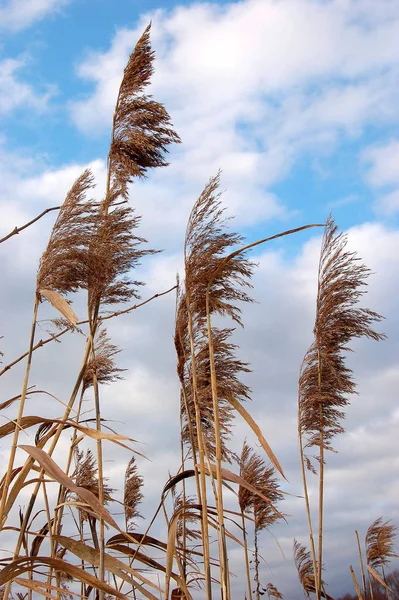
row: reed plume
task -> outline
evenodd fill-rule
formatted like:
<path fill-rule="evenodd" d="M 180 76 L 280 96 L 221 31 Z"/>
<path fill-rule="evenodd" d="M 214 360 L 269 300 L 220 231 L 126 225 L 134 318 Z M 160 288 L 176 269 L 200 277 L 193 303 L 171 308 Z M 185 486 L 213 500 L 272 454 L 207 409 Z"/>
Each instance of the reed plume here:
<path fill-rule="evenodd" d="M 87 251 L 90 244 L 97 208 L 94 202 L 86 199 L 87 191 L 94 187 L 94 179 L 90 169 L 86 169 L 76 180 L 68 193 L 60 210 L 54 226 L 46 249 L 41 257 L 37 277 L 37 290 L 47 289 L 65 295 L 87 287 L 88 271 Z"/>
<path fill-rule="evenodd" d="M 134 519 L 141 517 L 138 508 L 138 506 L 143 499 L 143 495 L 141 491 L 144 481 L 138 470 L 134 456 L 132 456 L 127 466 L 125 474 L 124 491 L 124 504 L 125 510 L 126 530 L 131 531 L 135 526 Z"/>
<path fill-rule="evenodd" d="M 372 329 L 372 323 L 381 321 L 381 315 L 368 309 L 356 306 L 365 292 L 365 287 L 370 271 L 366 266 L 360 263 L 356 253 L 346 251 L 347 239 L 345 235 L 337 232 L 337 227 L 330 215 L 327 221 L 323 238 L 318 273 L 318 286 L 314 332 L 315 339 L 305 356 L 301 368 L 299 381 L 298 410 L 301 459 L 302 464 L 312 471 L 316 470 L 309 457 L 305 455 L 304 450 L 316 447 L 320 450 L 317 459 L 319 466 L 319 523 L 318 546 L 318 577 L 316 594 L 320 597 L 323 533 L 324 450 L 333 450 L 332 439 L 344 430 L 341 422 L 345 415 L 344 409 L 349 403 L 349 396 L 357 390 L 351 371 L 345 364 L 344 352 L 350 350 L 349 345 L 352 339 L 366 337 L 378 341 L 386 337 Z M 310 531 L 311 545 L 314 567 L 316 562 L 307 495 L 305 472 L 303 468 L 303 475 Z"/>
<path fill-rule="evenodd" d="M 390 560 L 398 555 L 394 550 L 395 545 L 394 540 L 396 535 L 397 527 L 391 524 L 390 521 L 382 522 L 382 517 L 378 517 L 370 526 L 367 531 L 365 540 L 366 548 L 366 554 L 367 564 L 374 569 L 382 569 L 389 564 Z"/>
<path fill-rule="evenodd" d="M 224 231 L 230 219 L 224 217 L 224 210 L 221 206 L 219 187 L 220 183 L 220 172 L 215 176 L 211 178 L 196 202 L 190 215 L 186 231 L 185 248 L 185 287 L 191 313 L 198 320 L 206 321 L 206 295 L 208 284 L 223 259 L 232 247 L 242 244 L 243 237 L 233 232 Z M 242 326 L 241 309 L 236 302 L 252 302 L 245 289 L 252 287 L 250 281 L 255 265 L 242 255 L 238 255 L 228 262 L 213 280 L 209 297 L 210 310 L 211 314 L 228 315 L 237 323 Z"/>
<path fill-rule="evenodd" d="M 306 550 L 306 547 L 294 539 L 294 560 L 300 583 L 307 598 L 310 598 L 310 594 L 316 592 L 316 586 L 315 573 L 313 567 L 313 562 L 310 552 Z M 324 588 L 325 584 L 321 580 L 321 586 L 320 595 L 328 600 L 333 600 L 330 596 L 326 594 Z"/>
<path fill-rule="evenodd" d="M 128 186 L 135 177 L 143 178 L 148 169 L 167 165 L 164 156 L 169 144 L 181 141 L 171 127 L 170 118 L 163 106 L 143 93 L 153 72 L 154 54 L 150 47 L 149 26 L 136 44 L 127 64 L 119 90 L 113 118 L 111 142 L 108 157 L 108 169 L 105 196 L 99 208 L 95 230 L 89 250 L 88 311 L 91 339 L 96 335 L 100 307 L 127 301 L 133 297 L 138 298 L 138 288 L 143 284 L 128 276 L 129 272 L 136 267 L 142 257 L 154 253 L 154 250 L 140 248 L 146 240 L 135 235 L 140 219 L 131 208 L 121 205 L 128 200 Z M 101 431 L 101 419 L 98 381 L 94 376 L 93 383 L 97 430 Z M 100 578 L 104 581 L 104 522 L 100 518 Z M 102 446 L 100 438 L 97 445 L 100 485 L 100 501 L 102 498 Z M 91 349 L 93 362 L 96 358 L 93 345 Z M 103 600 L 103 591 L 99 599 Z"/>
<path fill-rule="evenodd" d="M 283 596 L 279 591 L 272 583 L 268 583 L 265 589 L 267 593 L 269 598 L 273 598 L 277 600 L 283 600 Z"/>
<path fill-rule="evenodd" d="M 96 496 L 99 497 L 99 489 L 98 468 L 95 457 L 90 449 L 83 451 L 76 447 L 75 453 L 76 461 L 76 465 L 75 470 L 72 476 L 77 486 L 81 487 L 91 492 Z M 109 504 L 112 500 L 111 494 L 116 490 L 103 483 L 103 499 L 104 505 Z M 83 520 L 87 519 L 90 513 L 89 513 L 83 508 L 79 507 Z M 72 494 L 74 501 L 79 499 Z"/>
<path fill-rule="evenodd" d="M 148 169 L 168 165 L 164 157 L 170 143 L 180 143 L 180 138 L 172 128 L 170 118 L 163 105 L 153 100 L 151 96 L 144 93 L 145 88 L 149 85 L 153 70 L 153 63 L 155 55 L 151 48 L 150 39 L 150 32 L 151 24 L 147 26 L 129 58 L 120 87 L 113 119 L 112 139 L 108 158 L 109 174 L 108 194 L 107 203 L 113 202 L 117 196 L 128 199 L 128 185 L 134 177 L 142 178 L 146 176 Z"/>
<path fill-rule="evenodd" d="M 228 342 L 233 330 L 213 328 L 214 342 L 215 365 L 218 381 L 218 396 L 220 431 L 220 439 L 222 459 L 227 462 L 232 462 L 234 455 L 228 447 L 228 442 L 231 436 L 234 410 L 229 400 L 232 396 L 241 402 L 250 398 L 250 389 L 238 379 L 241 372 L 249 372 L 248 364 L 238 360 L 235 356 L 236 345 Z M 209 350 L 207 340 L 199 339 L 196 343 L 195 359 L 197 372 L 197 400 L 203 438 L 205 442 L 208 458 L 212 460 L 216 459 L 216 445 L 212 397 Z M 195 413 L 194 400 L 191 388 L 185 379 L 185 391 L 188 413 L 186 409 L 186 403 L 182 401 L 183 431 L 183 441 L 189 445 L 192 435 L 196 453 L 198 449 L 198 433 L 195 421 Z"/>
<path fill-rule="evenodd" d="M 114 357 L 121 351 L 111 341 L 107 334 L 106 328 L 100 328 L 96 333 L 94 340 L 94 355 L 87 363 L 82 383 L 82 394 L 93 385 L 94 377 L 99 384 L 109 384 L 123 378 L 121 374 L 125 369 L 118 368 L 115 364 Z"/>
<path fill-rule="evenodd" d="M 106 213 L 100 212 L 97 217 L 96 228 L 91 240 L 89 251 L 89 276 L 88 280 L 89 302 L 89 314 L 91 321 L 95 320 L 100 305 L 105 306 L 125 302 L 133 298 L 139 298 L 138 289 L 143 284 L 126 275 L 137 266 L 143 257 L 154 253 L 156 251 L 149 249 L 144 249 L 140 247 L 146 240 L 134 234 L 140 222 L 140 217 L 136 216 L 130 207 L 118 206 Z"/>
<path fill-rule="evenodd" d="M 381 321 L 383 317 L 375 312 L 355 306 L 365 293 L 366 282 L 371 270 L 359 262 L 356 253 L 346 251 L 347 238 L 343 233 L 337 234 L 337 226 L 329 216 L 323 238 L 319 267 L 316 318 L 314 329 L 315 340 L 306 353 L 301 369 L 299 384 L 300 426 L 302 435 L 307 437 L 306 448 L 317 447 L 327 450 L 333 450 L 331 442 L 334 436 L 345 431 L 340 422 L 344 417 L 343 409 L 349 404 L 349 395 L 355 393 L 356 387 L 351 370 L 345 365 L 343 352 L 350 350 L 349 344 L 353 338 L 367 337 L 377 341 L 386 338 L 383 334 L 375 332 L 371 327 L 372 323 Z"/>

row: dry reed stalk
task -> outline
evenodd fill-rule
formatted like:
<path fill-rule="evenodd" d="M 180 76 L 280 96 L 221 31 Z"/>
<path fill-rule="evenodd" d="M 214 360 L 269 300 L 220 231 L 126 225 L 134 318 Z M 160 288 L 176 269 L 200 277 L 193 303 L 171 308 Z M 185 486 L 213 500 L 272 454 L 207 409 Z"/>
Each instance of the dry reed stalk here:
<path fill-rule="evenodd" d="M 356 530 L 355 532 L 359 557 L 359 561 L 362 579 L 363 591 L 363 596 L 365 600 L 366 600 L 366 584 L 364 566 L 362 553 L 361 548 L 358 531 Z"/>
<path fill-rule="evenodd" d="M 353 582 L 355 587 L 356 593 L 358 597 L 358 600 L 365 600 L 361 593 L 360 587 L 357 580 L 357 579 L 353 568 L 351 564 L 349 568 L 350 570 Z"/>
<path fill-rule="evenodd" d="M 305 463 L 307 464 L 309 469 L 311 466 L 309 460 L 307 462 L 304 453 L 304 449 L 302 431 L 300 424 L 301 424 L 301 407 L 298 394 L 298 434 L 300 458 L 302 483 L 304 491 L 305 508 L 310 546 L 310 552 L 312 560 L 313 570 L 314 574 L 318 574 L 318 570 L 315 545 L 313 529 L 311 513 L 309 497 L 305 467 Z M 316 600 L 318 600 L 320 596 L 319 591 L 319 580 L 317 576 L 315 576 L 315 594 Z"/>
<path fill-rule="evenodd" d="M 307 436 L 305 448 L 318 447 L 319 483 L 319 502 L 318 553 L 317 562 L 319 599 L 321 592 L 321 576 L 323 549 L 323 523 L 325 450 L 332 450 L 331 440 L 335 435 L 344 431 L 340 421 L 344 415 L 342 409 L 349 404 L 348 395 L 355 393 L 356 387 L 351 370 L 346 367 L 343 353 L 348 350 L 348 345 L 352 339 L 364 336 L 378 341 L 385 338 L 371 328 L 372 323 L 383 319 L 380 315 L 367 309 L 355 307 L 359 300 L 365 292 L 363 288 L 371 271 L 359 263 L 355 253 L 346 251 L 347 238 L 342 234 L 337 234 L 337 228 L 332 218 L 329 216 L 324 233 L 319 264 L 315 327 L 314 331 L 315 339 L 305 356 L 301 369 L 299 383 L 299 425 L 302 437 Z M 308 457 L 304 457 L 308 469 L 315 471 Z"/>
<path fill-rule="evenodd" d="M 270 502 L 265 502 L 260 496 L 255 494 L 248 488 L 240 485 L 238 493 L 238 500 L 242 516 L 248 511 L 252 509 L 254 521 L 255 555 L 255 567 L 256 599 L 259 600 L 262 594 L 259 575 L 259 553 L 258 538 L 259 532 L 272 526 L 278 519 L 283 517 L 282 513 L 276 512 L 273 508 L 275 504 L 283 499 L 283 495 L 279 490 L 279 485 L 275 476 L 275 471 L 273 467 L 268 467 L 263 459 L 253 451 L 253 450 L 245 441 L 244 443 L 239 461 L 240 471 L 240 477 L 251 486 L 268 498 Z M 247 559 L 247 578 L 249 570 L 248 559 Z M 245 531 L 244 519 L 243 521 L 244 531 Z"/>
<path fill-rule="evenodd" d="M 5 236 L 2 238 L 0 238 L 0 243 L 2 243 L 6 241 L 12 237 L 13 236 L 18 234 L 25 229 L 36 222 L 44 216 L 50 212 L 55 211 L 53 210 L 58 210 L 62 207 L 58 206 L 54 207 L 48 208 L 44 210 L 37 216 L 33 219 L 26 223 L 22 226 L 18 227 L 17 226 L 10 232 Z"/>

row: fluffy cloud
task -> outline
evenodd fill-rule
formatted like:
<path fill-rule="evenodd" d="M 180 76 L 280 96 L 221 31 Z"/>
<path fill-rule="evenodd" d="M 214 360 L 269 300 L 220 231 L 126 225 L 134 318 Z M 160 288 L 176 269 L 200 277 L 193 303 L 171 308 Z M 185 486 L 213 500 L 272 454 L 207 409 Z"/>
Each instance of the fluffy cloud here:
<path fill-rule="evenodd" d="M 0 117 L 5 115 L 18 108 L 29 109 L 34 109 L 40 112 L 46 108 L 49 100 L 54 92 L 50 85 L 44 93 L 37 92 L 30 84 L 23 81 L 19 75 L 19 71 L 26 67 L 29 62 L 27 56 L 18 58 L 8 58 L 0 61 Z"/>
<path fill-rule="evenodd" d="M 37 21 L 45 17 L 50 13 L 58 11 L 71 0 L 5 0 L 0 7 L 0 30 L 20 31 L 28 27 Z"/>
<path fill-rule="evenodd" d="M 399 175 L 398 171 L 399 151 L 399 142 L 392 138 L 388 143 L 380 145 L 371 146 L 363 151 L 362 156 L 363 162 L 367 165 L 366 179 L 377 191 L 378 196 L 374 204 L 374 208 L 378 214 L 390 217 L 399 212 Z"/>
<path fill-rule="evenodd" d="M 260 0 L 243 0 L 226 5 L 202 3 L 176 8 L 170 11 L 158 10 L 141 18 L 137 28 L 118 30 L 108 51 L 89 53 L 78 67 L 78 75 L 93 85 L 93 92 L 84 99 L 70 103 L 71 117 L 80 130 L 89 135 L 98 135 L 109 129 L 120 79 L 129 53 L 151 17 L 152 21 L 152 42 L 157 55 L 151 92 L 166 105 L 183 142 L 182 146 L 172 151 L 173 164 L 167 175 L 163 172 L 153 178 L 146 206 L 150 211 L 154 228 L 157 216 L 151 205 L 154 198 L 167 200 L 171 179 L 178 182 L 179 190 L 168 213 L 162 215 L 173 227 L 185 225 L 179 218 L 188 212 L 187 191 L 198 189 L 219 168 L 223 169 L 225 186 L 229 189 L 229 203 L 243 227 L 276 218 L 285 220 L 290 214 L 282 199 L 270 193 L 270 186 L 286 177 L 301 156 L 329 156 L 343 139 L 352 140 L 360 136 L 368 122 L 376 124 L 396 122 L 399 93 L 399 15 L 396 1 L 384 0 L 385 12 L 375 3 L 360 3 L 353 0 L 323 3 L 298 0 L 279 2 Z M 162 237 L 161 227 L 156 232 Z"/>

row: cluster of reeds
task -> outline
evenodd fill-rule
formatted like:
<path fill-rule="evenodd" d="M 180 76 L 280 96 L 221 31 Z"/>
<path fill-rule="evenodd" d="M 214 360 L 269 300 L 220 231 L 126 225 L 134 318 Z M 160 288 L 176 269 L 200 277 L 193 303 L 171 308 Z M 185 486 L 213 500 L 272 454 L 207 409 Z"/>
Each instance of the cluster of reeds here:
<path fill-rule="evenodd" d="M 238 597 L 233 588 L 229 552 L 239 545 L 246 569 L 245 599 L 252 600 L 267 594 L 269 598 L 283 598 L 273 582 L 261 582 L 260 533 L 285 517 L 278 506 L 284 498 L 278 477 L 285 478 L 281 465 L 245 405 L 252 393 L 241 377 L 251 369 L 238 357 L 233 335 L 235 326 L 242 326 L 242 306 L 252 301 L 250 294 L 254 265 L 247 252 L 257 245 L 321 224 L 303 226 L 245 245 L 241 236 L 231 232 L 219 198 L 220 173 L 211 178 L 191 210 L 184 245 L 184 280 L 167 291 L 177 289 L 175 343 L 180 391 L 181 467 L 161 489 L 159 508 L 145 531 L 137 532 L 143 481 L 136 464 L 133 440 L 106 430 L 101 414 L 100 387 L 124 376 L 115 361 L 119 351 L 108 336 L 104 321 L 132 310 L 162 294 L 138 304 L 140 283 L 133 276 L 135 266 L 146 256 L 154 253 L 136 233 L 140 220 L 128 203 L 129 185 L 152 169 L 166 165 L 165 155 L 170 144 L 180 142 L 164 107 L 145 93 L 154 67 L 148 27 L 130 56 L 119 91 L 113 121 L 106 188 L 101 202 L 89 198 L 95 180 L 88 169 L 75 181 L 61 208 L 39 265 L 28 351 L 2 368 L 1 376 L 26 357 L 26 368 L 21 394 L 2 403 L 2 410 L 19 403 L 16 416 L 0 428 L 0 437 L 11 436 L 9 462 L 0 484 L 0 529 L 15 534 L 15 547 L 11 556 L 1 559 L 0 586 L 2 598 L 42 596 L 49 598 L 183 598 L 220 596 L 225 600 Z M 356 388 L 350 371 L 345 365 L 344 354 L 351 339 L 363 336 L 382 339 L 370 326 L 382 317 L 357 306 L 369 271 L 345 247 L 345 240 L 330 217 L 325 226 L 319 270 L 315 340 L 304 359 L 299 382 L 299 427 L 300 451 L 310 538 L 310 551 L 295 541 L 295 560 L 303 589 L 308 596 L 328 598 L 322 578 L 324 457 L 335 435 L 342 432 L 343 409 Z M 35 350 L 67 333 L 80 330 L 86 337 L 81 366 L 63 414 L 57 420 L 26 414 L 26 398 L 31 394 L 30 373 Z M 393 554 L 391 525 L 376 522 L 367 535 L 367 566 L 372 576 L 384 578 L 384 561 Z M 130 451 L 123 496 L 119 501 L 104 476 L 103 443 L 117 444 Z M 243 418 L 261 447 L 263 455 L 256 454 L 245 441 L 239 457 L 230 445 L 235 418 Z M 314 538 L 306 480 L 306 467 L 319 476 L 319 516 L 317 549 Z M 35 334 L 41 303 L 48 301 L 59 314 L 53 323 L 59 330 L 38 343 Z M 168 537 L 163 541 L 150 535 L 150 529 L 161 510 L 166 518 Z M 79 322 L 71 306 L 74 293 L 86 294 L 87 318 Z M 61 440 L 70 438 L 70 450 L 63 465 L 56 463 L 52 457 Z M 28 487 L 32 497 L 15 524 L 16 510 L 21 491 Z M 20 445 L 20 430 L 36 427 L 35 445 Z M 94 398 L 94 419 L 86 419 L 82 409 L 89 389 Z M 235 510 L 226 505 L 225 489 L 238 495 Z M 48 486 L 58 483 L 57 501 L 50 501 Z M 318 450 L 315 463 L 304 453 L 315 446 Z M 97 452 L 86 449 L 84 441 L 94 438 Z M 114 516 L 116 503 L 123 506 L 124 519 Z M 24 463 L 17 461 L 18 446 L 28 455 Z M 134 298 L 137 304 L 124 306 Z"/>

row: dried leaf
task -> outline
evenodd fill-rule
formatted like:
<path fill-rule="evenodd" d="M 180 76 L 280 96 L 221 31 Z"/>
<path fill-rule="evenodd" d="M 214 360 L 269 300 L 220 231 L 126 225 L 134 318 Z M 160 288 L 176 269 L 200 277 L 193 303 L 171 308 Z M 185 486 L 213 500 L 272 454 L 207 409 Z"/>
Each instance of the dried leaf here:
<path fill-rule="evenodd" d="M 104 563 L 105 569 L 111 572 L 139 590 L 144 596 L 150 600 L 159 600 L 138 582 L 124 572 L 126 571 L 131 574 L 140 579 L 146 585 L 152 587 L 158 591 L 161 591 L 158 586 L 146 578 L 136 570 L 131 568 L 118 559 L 106 553 L 104 555 Z M 65 548 L 81 559 L 97 567 L 100 565 L 100 551 L 83 543 L 64 536 L 54 536 L 55 540 Z"/>
<path fill-rule="evenodd" d="M 26 572 L 31 572 L 35 566 L 47 565 L 56 571 L 65 573 L 82 582 L 113 596 L 115 596 L 123 600 L 127 600 L 127 597 L 116 589 L 98 579 L 89 573 L 59 558 L 37 557 L 18 557 L 0 571 L 0 585 L 3 585 L 9 581 L 13 581 L 17 577 Z"/>
<path fill-rule="evenodd" d="M 64 487 L 74 493 L 90 506 L 94 512 L 102 518 L 109 524 L 119 530 L 119 527 L 110 514 L 102 505 L 97 497 L 92 493 L 84 488 L 77 486 L 70 477 L 65 474 L 47 453 L 37 447 L 22 445 L 19 447 L 24 450 L 36 460 L 47 474 L 49 475 Z"/>
<path fill-rule="evenodd" d="M 46 289 L 40 289 L 39 292 L 42 295 L 51 303 L 51 305 L 63 315 L 73 327 L 76 327 L 78 322 L 78 318 L 72 309 L 67 301 L 57 292 L 52 290 Z"/>

